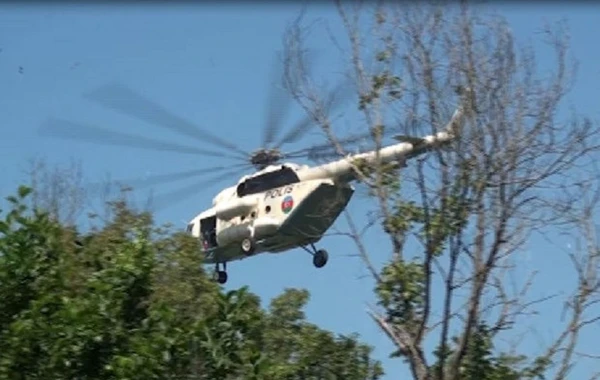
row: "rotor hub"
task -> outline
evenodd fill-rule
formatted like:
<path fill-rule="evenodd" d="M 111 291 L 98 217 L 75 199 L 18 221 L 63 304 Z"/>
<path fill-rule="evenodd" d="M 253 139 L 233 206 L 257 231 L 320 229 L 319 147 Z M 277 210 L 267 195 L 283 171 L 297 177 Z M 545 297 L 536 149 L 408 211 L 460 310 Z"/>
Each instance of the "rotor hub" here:
<path fill-rule="evenodd" d="M 274 148 L 272 149 L 261 149 L 254 152 L 251 156 L 250 160 L 251 164 L 255 166 L 259 171 L 267 167 L 267 166 L 275 164 L 283 158 L 283 156 L 279 150 L 279 149 Z"/>

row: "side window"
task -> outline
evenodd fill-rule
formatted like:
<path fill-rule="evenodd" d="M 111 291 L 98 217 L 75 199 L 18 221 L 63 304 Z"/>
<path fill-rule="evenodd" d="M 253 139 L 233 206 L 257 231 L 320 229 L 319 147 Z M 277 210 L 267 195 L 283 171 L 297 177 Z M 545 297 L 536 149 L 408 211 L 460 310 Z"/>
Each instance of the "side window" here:
<path fill-rule="evenodd" d="M 239 185 L 237 189 L 237 193 L 239 197 L 262 192 L 290 184 L 299 182 L 299 179 L 295 172 L 289 168 L 285 167 L 277 171 L 266 173 L 262 175 L 248 179 Z"/>

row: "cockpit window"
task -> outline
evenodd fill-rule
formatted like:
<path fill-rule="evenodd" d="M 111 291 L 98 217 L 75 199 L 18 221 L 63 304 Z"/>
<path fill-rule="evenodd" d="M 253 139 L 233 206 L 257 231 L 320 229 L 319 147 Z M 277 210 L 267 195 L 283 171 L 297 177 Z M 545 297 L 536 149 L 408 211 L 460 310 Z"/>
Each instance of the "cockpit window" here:
<path fill-rule="evenodd" d="M 293 169 L 287 167 L 283 167 L 279 170 L 265 173 L 261 175 L 247 179 L 238 186 L 237 191 L 238 196 L 241 197 L 247 195 L 256 194 L 272 189 L 299 182 L 299 178 Z"/>
<path fill-rule="evenodd" d="M 191 223 L 187 225 L 186 231 L 189 235 L 190 234 L 193 232 L 194 224 L 195 223 Z"/>

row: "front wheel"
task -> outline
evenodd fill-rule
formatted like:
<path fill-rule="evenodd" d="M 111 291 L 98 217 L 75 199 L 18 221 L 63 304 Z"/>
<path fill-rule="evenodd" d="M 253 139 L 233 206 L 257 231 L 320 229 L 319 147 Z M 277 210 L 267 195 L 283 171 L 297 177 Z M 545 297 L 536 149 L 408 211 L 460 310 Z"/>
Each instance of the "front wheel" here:
<path fill-rule="evenodd" d="M 323 267 L 327 264 L 328 260 L 328 252 L 325 250 L 321 249 L 316 252 L 313 257 L 313 263 L 316 268 L 321 268 Z"/>
<path fill-rule="evenodd" d="M 224 284 L 227 282 L 228 276 L 226 271 L 220 270 L 221 271 L 216 271 L 214 274 L 214 280 L 220 284 Z"/>

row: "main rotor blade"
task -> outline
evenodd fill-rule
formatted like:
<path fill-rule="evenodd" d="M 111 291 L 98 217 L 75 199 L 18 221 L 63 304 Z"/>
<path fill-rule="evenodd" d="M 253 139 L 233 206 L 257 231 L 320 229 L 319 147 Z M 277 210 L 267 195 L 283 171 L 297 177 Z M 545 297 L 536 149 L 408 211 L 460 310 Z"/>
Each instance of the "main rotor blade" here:
<path fill-rule="evenodd" d="M 292 99 L 280 86 L 282 79 L 283 71 L 281 62 L 275 59 L 273 65 L 272 72 L 272 76 L 275 80 L 275 83 L 271 83 L 269 90 L 269 98 L 268 96 L 265 124 L 262 147 L 267 148 L 274 140 L 276 136 L 280 131 L 282 127 L 282 121 L 290 109 Z"/>
<path fill-rule="evenodd" d="M 241 172 L 241 169 L 230 171 L 228 171 L 216 177 L 199 181 L 172 192 L 166 193 L 154 198 L 152 204 L 155 205 L 154 211 L 161 209 L 168 204 L 175 204 L 188 199 L 192 196 L 197 194 L 198 189 L 205 189 L 210 186 L 232 177 Z"/>
<path fill-rule="evenodd" d="M 152 150 L 165 151 L 171 151 L 179 153 L 202 155 L 206 155 L 216 157 L 232 158 L 240 160 L 242 158 L 225 154 L 221 152 L 200 149 L 184 145 L 156 140 L 145 137 L 104 129 L 94 126 L 69 121 L 64 119 L 56 118 L 52 118 L 43 123 L 39 131 L 41 135 L 77 140 L 86 141 L 99 144 L 116 145 Z"/>
<path fill-rule="evenodd" d="M 299 139 L 303 135 L 308 132 L 309 126 L 314 122 L 311 116 L 306 116 L 295 124 L 294 128 L 292 129 L 276 144 L 275 149 L 279 149 L 283 145 L 293 142 Z"/>
<path fill-rule="evenodd" d="M 302 119 L 276 144 L 275 149 L 279 149 L 282 145 L 296 141 L 308 132 L 310 124 L 314 122 L 311 117 L 307 115 L 306 117 Z M 324 105 L 325 111 L 328 114 L 332 112 L 343 104 L 351 92 L 345 90 L 343 99 L 335 98 L 342 88 L 348 84 L 344 81 L 337 85 L 335 89 L 331 91 Z"/>
<path fill-rule="evenodd" d="M 189 170 L 181 172 L 166 174 L 155 175 L 142 179 L 106 181 L 112 183 L 117 183 L 129 186 L 135 190 L 157 185 L 164 184 L 177 181 L 191 178 L 221 171 L 222 172 L 233 168 L 237 168 L 236 170 L 243 167 L 252 167 L 248 164 L 237 164 L 237 165 L 214 167 Z M 90 190 L 97 190 L 106 187 L 107 183 L 105 182 L 98 182 L 89 184 Z"/>
<path fill-rule="evenodd" d="M 347 148 L 353 144 L 366 140 L 368 142 L 372 142 L 373 136 L 371 131 L 358 134 L 354 134 L 337 140 L 337 142 L 341 147 Z M 314 152 L 330 149 L 336 149 L 331 143 L 326 143 L 328 144 L 323 144 L 314 146 L 306 149 L 303 151 Z M 389 136 L 393 134 L 393 131 L 387 128 L 385 128 L 381 137 L 384 138 Z"/>
<path fill-rule="evenodd" d="M 112 84 L 100 88 L 83 96 L 102 105 L 157 126 L 175 131 L 203 142 L 210 142 L 214 144 L 238 153 L 245 157 L 249 154 L 236 146 L 200 128 L 187 120 L 173 114 L 168 111 L 163 107 L 128 88 L 122 85 Z"/>
<path fill-rule="evenodd" d="M 335 146 L 329 142 L 328 143 L 317 145 L 307 148 L 302 149 L 285 154 L 286 157 L 290 156 L 293 157 L 305 157 L 313 160 L 318 158 L 329 159 L 334 158 L 339 156 Z M 351 149 L 352 145 L 364 141 L 369 143 L 373 143 L 372 132 L 364 132 L 359 134 L 354 134 L 337 140 L 337 142 L 345 151 Z M 389 128 L 385 128 L 381 137 L 383 138 L 391 136 L 395 131 Z"/>

